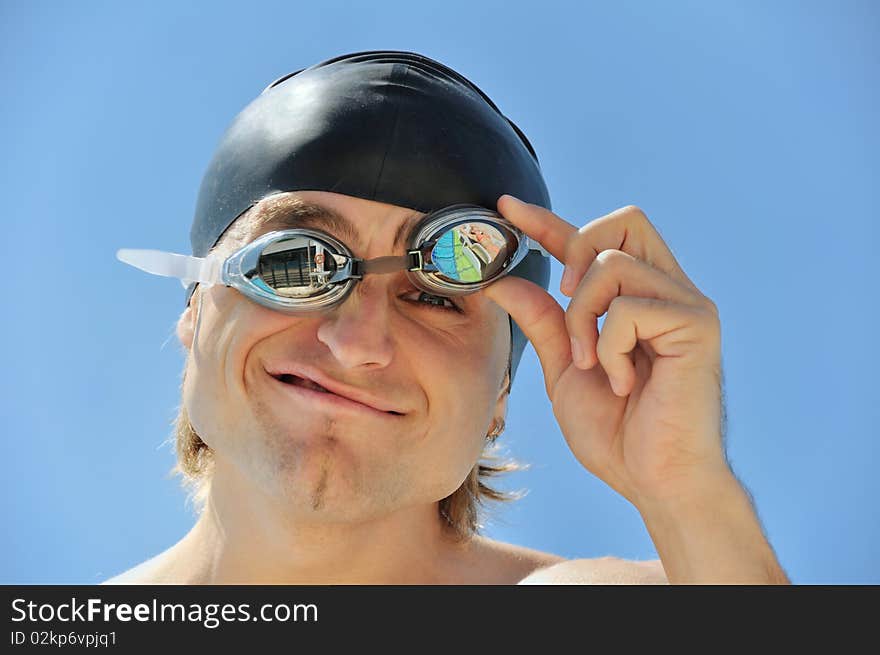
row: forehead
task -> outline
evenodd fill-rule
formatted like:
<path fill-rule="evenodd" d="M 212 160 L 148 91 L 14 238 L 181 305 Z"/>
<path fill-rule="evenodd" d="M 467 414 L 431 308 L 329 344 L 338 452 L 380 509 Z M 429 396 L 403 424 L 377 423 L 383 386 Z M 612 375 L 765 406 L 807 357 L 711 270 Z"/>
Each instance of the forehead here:
<path fill-rule="evenodd" d="M 383 230 L 393 233 L 393 247 L 397 249 L 403 246 L 412 230 L 425 214 L 405 208 L 326 192 L 308 192 L 308 196 L 292 193 L 279 194 L 263 199 L 244 217 L 245 223 L 242 227 L 251 239 L 269 231 L 300 227 L 318 229 L 328 232 L 351 244 L 359 244 L 373 221 L 381 221 Z"/>

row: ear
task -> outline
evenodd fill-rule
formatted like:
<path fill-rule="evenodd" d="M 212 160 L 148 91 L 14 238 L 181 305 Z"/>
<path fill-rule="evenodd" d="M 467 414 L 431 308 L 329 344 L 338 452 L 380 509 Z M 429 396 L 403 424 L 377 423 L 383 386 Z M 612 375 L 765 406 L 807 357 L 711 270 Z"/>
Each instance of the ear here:
<path fill-rule="evenodd" d="M 510 370 L 508 369 L 505 374 L 505 376 L 499 389 L 499 393 L 494 412 L 494 416 L 504 418 L 507 416 L 507 406 L 509 395 L 508 389 L 510 381 Z"/>
<path fill-rule="evenodd" d="M 192 347 L 193 337 L 195 329 L 197 314 L 194 308 L 196 303 L 196 294 L 200 292 L 197 288 L 187 306 L 180 316 L 177 323 L 176 330 L 179 339 L 182 345 L 189 351 Z"/>
<path fill-rule="evenodd" d="M 494 416 L 498 418 L 505 419 L 507 415 L 507 405 L 510 391 L 512 358 L 513 354 L 512 335 L 513 330 L 512 319 L 503 309 L 499 312 L 504 318 L 503 322 L 506 323 L 509 338 L 507 342 L 505 374 L 501 382 L 494 412 Z"/>

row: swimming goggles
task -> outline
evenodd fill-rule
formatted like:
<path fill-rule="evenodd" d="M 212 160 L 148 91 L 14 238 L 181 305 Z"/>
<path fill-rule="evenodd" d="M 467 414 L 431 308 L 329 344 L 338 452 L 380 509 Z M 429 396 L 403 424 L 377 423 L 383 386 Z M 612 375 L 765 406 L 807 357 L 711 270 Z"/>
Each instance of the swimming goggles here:
<path fill-rule="evenodd" d="M 404 270 L 412 284 L 424 292 L 452 296 L 469 294 L 485 287 L 508 273 L 533 249 L 549 257 L 549 252 L 496 212 L 476 205 L 457 204 L 426 214 L 412 230 L 406 255 L 379 257 L 367 260 L 356 258 L 345 244 L 323 231 L 305 228 L 294 228 L 266 233 L 228 256 L 211 254 L 203 258 L 153 250 L 121 249 L 116 252 L 119 260 L 152 274 L 179 278 L 185 288 L 193 281 L 208 286 L 219 284 L 234 288 L 260 305 L 289 314 L 301 314 L 328 309 L 342 302 L 364 274 L 381 274 Z"/>

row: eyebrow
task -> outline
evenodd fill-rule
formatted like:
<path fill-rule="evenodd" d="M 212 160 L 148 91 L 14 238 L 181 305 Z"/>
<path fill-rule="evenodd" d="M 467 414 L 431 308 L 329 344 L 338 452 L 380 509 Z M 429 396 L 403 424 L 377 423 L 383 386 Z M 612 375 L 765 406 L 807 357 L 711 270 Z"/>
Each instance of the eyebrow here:
<path fill-rule="evenodd" d="M 271 209 L 265 214 L 256 218 L 256 227 L 270 226 L 275 229 L 282 229 L 299 227 L 323 229 L 350 242 L 360 243 L 360 233 L 352 221 L 332 208 L 318 203 L 296 198 L 285 206 Z M 398 228 L 395 234 L 393 245 L 395 251 L 399 248 L 413 226 L 423 215 L 418 212 L 413 212 L 407 216 Z"/>

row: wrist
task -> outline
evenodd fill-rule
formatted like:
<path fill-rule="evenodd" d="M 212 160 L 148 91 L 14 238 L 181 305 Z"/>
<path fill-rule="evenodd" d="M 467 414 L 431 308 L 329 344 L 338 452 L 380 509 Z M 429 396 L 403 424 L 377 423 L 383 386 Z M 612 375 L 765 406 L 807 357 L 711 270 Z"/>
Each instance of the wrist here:
<path fill-rule="evenodd" d="M 719 504 L 730 502 L 740 495 L 745 496 L 745 491 L 729 467 L 720 465 L 710 469 L 705 469 L 683 476 L 678 483 L 668 485 L 660 491 L 654 491 L 637 496 L 634 504 L 644 519 L 656 517 L 668 521 L 678 519 L 682 520 L 697 519 L 703 514 L 717 510 Z"/>
<path fill-rule="evenodd" d="M 752 584 L 787 583 L 787 579 L 764 535 L 748 494 L 731 471 L 693 477 L 692 483 L 659 496 L 643 498 L 637 506 L 659 555 L 671 583 Z"/>

